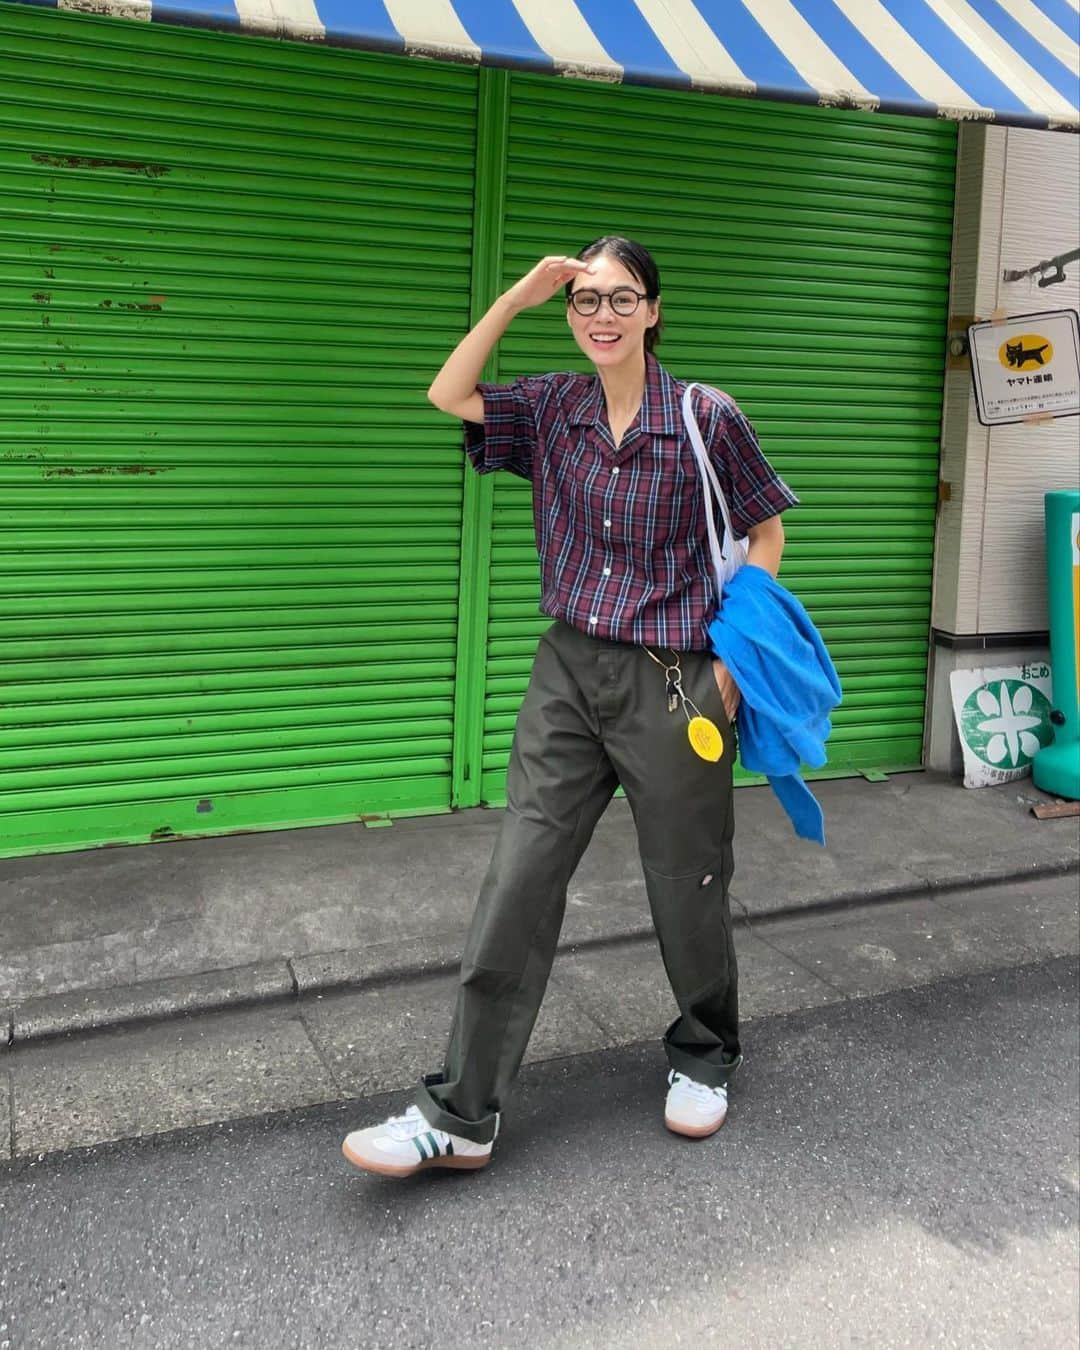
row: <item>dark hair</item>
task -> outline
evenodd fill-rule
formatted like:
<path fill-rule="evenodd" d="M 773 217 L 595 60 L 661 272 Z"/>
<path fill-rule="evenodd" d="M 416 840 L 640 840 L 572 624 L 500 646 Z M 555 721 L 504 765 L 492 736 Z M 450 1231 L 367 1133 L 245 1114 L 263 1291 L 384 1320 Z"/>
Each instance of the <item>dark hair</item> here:
<path fill-rule="evenodd" d="M 613 257 L 631 272 L 644 290 L 648 299 L 658 301 L 660 296 L 660 280 L 658 268 L 652 256 L 644 246 L 637 242 L 621 236 L 603 236 L 586 245 L 577 255 L 578 260 L 587 261 L 601 254 Z M 661 338 L 662 318 L 658 308 L 657 323 L 646 330 L 644 338 L 645 351 L 651 353 Z M 573 279 L 564 287 L 568 301 L 573 285 Z"/>

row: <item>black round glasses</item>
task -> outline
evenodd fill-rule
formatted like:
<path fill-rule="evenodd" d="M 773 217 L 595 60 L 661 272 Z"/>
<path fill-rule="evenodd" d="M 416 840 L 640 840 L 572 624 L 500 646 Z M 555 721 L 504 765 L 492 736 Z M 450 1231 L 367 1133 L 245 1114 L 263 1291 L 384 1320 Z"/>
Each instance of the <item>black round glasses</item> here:
<path fill-rule="evenodd" d="M 656 298 L 644 293 L 640 293 L 630 287 L 619 287 L 609 293 L 603 293 L 587 287 L 573 291 L 569 297 L 569 303 L 580 316 L 587 317 L 594 315 L 599 311 L 603 300 L 607 299 L 613 313 L 621 317 L 631 317 L 637 310 L 641 300 Z"/>

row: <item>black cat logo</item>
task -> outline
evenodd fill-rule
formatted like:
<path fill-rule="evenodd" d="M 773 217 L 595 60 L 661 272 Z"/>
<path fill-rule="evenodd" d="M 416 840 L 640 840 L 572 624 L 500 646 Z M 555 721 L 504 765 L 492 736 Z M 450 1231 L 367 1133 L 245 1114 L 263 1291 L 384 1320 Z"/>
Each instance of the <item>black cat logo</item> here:
<path fill-rule="evenodd" d="M 1038 347 L 1024 348 L 1024 337 L 1012 343 L 1006 342 L 1005 347 L 1008 365 L 1015 369 L 1022 369 L 1027 362 L 1031 361 L 1041 366 L 1045 364 L 1043 354 L 1051 344 L 1045 341 Z"/>

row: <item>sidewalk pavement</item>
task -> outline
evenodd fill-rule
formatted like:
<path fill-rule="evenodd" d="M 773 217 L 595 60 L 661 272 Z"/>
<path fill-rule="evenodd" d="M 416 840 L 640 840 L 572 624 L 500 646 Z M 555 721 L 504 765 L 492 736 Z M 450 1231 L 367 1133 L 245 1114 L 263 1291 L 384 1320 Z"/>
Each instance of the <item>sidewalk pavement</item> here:
<path fill-rule="evenodd" d="M 472 810 L 440 816 L 405 818 L 377 830 L 358 823 L 0 860 L 0 1048 L 76 1032 L 344 990 L 374 988 L 455 969 L 501 812 Z M 767 786 L 737 791 L 736 871 L 731 894 L 736 916 L 777 921 L 867 903 L 1071 873 L 1080 867 L 1080 820 L 1037 820 L 1030 805 L 1049 799 L 1027 779 L 974 792 L 941 775 L 917 771 L 874 782 L 859 778 L 824 780 L 813 785 L 827 816 L 828 849 L 798 840 Z M 630 811 L 621 799 L 609 808 L 570 887 L 561 951 L 579 951 L 652 935 Z"/>

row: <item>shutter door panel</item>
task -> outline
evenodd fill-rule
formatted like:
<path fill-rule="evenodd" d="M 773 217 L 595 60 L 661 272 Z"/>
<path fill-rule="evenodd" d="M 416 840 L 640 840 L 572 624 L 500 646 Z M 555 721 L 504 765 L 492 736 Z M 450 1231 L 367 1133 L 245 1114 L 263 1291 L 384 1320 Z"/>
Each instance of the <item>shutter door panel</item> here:
<path fill-rule="evenodd" d="M 27 9 L 1 15 L 0 342 L 4 428 L 0 457 L 0 849 L 6 853 L 335 820 L 386 811 L 448 807 L 463 477 L 459 431 L 425 404 L 425 383 L 467 323 L 473 203 L 476 73 L 467 68 Z"/>
<path fill-rule="evenodd" d="M 785 107 L 645 89 L 608 89 L 515 74 L 512 81 L 504 280 L 509 284 L 543 253 L 575 250 L 604 232 L 636 236 L 656 253 L 663 279 L 665 332 L 658 354 L 673 373 L 714 383 L 732 393 L 754 422 L 767 454 L 804 503 L 784 517 L 789 540 L 782 574 L 818 622 L 840 671 L 846 696 L 834 719 L 829 765 L 844 769 L 915 766 L 921 758 L 942 385 L 940 336 L 947 316 L 956 128 L 919 119 L 866 118 L 829 109 Z M 485 800 L 501 801 L 514 719 L 544 619 L 536 614 L 538 584 L 527 486 L 500 474 L 495 493 L 484 770 Z M 568 335 L 560 303 L 521 315 L 502 344 L 500 378 L 554 369 L 590 369 Z"/>

